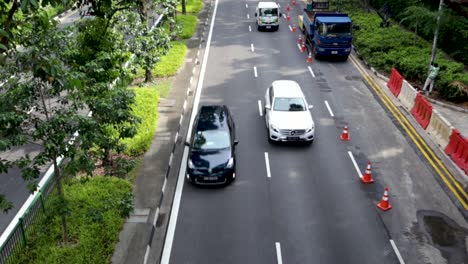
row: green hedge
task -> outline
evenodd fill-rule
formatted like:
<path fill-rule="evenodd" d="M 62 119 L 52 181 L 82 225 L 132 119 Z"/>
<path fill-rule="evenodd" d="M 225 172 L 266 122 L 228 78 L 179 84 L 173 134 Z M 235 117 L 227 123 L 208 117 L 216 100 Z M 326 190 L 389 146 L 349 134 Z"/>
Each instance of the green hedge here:
<path fill-rule="evenodd" d="M 157 63 L 153 70 L 153 75 L 157 77 L 166 77 L 175 75 L 184 62 L 186 53 L 187 51 L 187 47 L 185 43 L 181 41 L 174 41 L 170 44 L 172 46 L 167 55 L 161 57 L 161 61 Z"/>
<path fill-rule="evenodd" d="M 380 28 L 381 18 L 374 12 L 367 13 L 354 8 L 346 10 L 352 18 L 355 25 L 359 25 L 359 30 L 355 30 L 353 43 L 357 48 L 361 56 L 373 66 L 377 69 L 388 73 L 394 67 L 408 80 L 421 86 L 424 82 L 427 75 L 428 67 L 431 55 L 431 44 L 412 33 L 402 28 L 397 23 L 392 23 L 390 27 L 386 28 Z M 436 62 L 442 67 L 435 87 L 442 97 L 454 101 L 462 101 L 468 99 L 468 74 L 464 72 L 464 68 L 463 64 L 453 61 L 443 53 L 438 51 Z"/>
<path fill-rule="evenodd" d="M 157 112 L 157 108 L 159 100 L 159 93 L 153 88 L 148 88 L 145 87 L 141 88 L 131 88 L 135 93 L 135 105 L 132 112 L 138 117 L 141 118 L 141 123 L 137 127 L 137 134 L 132 138 L 122 140 L 126 145 L 125 154 L 132 156 L 138 156 L 144 154 L 149 148 L 155 132 L 158 117 Z"/>
<path fill-rule="evenodd" d="M 201 0 L 186 0 L 186 12 L 188 13 L 192 13 L 197 14 L 202 10 L 203 6 L 203 4 Z M 177 10 L 178 12 L 182 12 L 182 8 L 181 1 L 179 1 L 179 3 L 177 6 Z"/>
<path fill-rule="evenodd" d="M 91 178 L 72 179 L 70 183 L 64 185 L 64 193 L 69 205 L 69 213 L 67 220 L 70 242 L 66 244 L 62 244 L 62 232 L 59 215 L 54 212 L 57 197 L 53 193 L 49 198 L 51 206 L 46 208 L 49 215 L 41 218 L 33 227 L 36 231 L 29 236 L 27 246 L 13 263 L 33 263 L 56 264 L 67 263 L 82 264 L 95 263 L 93 264 L 109 263 L 121 229 L 132 208 L 132 185 L 127 181 L 112 177 L 97 177 Z"/>

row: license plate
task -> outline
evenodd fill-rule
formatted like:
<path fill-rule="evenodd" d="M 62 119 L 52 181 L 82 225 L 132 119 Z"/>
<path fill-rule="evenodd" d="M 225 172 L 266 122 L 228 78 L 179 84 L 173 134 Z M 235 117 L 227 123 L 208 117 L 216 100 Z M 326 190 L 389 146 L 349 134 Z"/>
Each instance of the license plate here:
<path fill-rule="evenodd" d="M 217 177 L 204 177 L 203 179 L 207 181 L 212 181 L 217 180 Z"/>
<path fill-rule="evenodd" d="M 271 29 L 271 26 L 266 26 L 267 29 Z"/>
<path fill-rule="evenodd" d="M 338 54 L 338 52 L 336 51 L 332 51 L 331 54 Z"/>
<path fill-rule="evenodd" d="M 286 139 L 290 141 L 295 141 L 299 140 L 299 137 L 287 137 Z"/>

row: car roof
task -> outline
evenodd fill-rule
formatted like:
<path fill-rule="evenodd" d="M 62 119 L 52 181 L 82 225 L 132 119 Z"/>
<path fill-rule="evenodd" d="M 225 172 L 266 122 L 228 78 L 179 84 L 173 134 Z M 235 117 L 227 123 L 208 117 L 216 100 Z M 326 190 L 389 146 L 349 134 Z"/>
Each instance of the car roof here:
<path fill-rule="evenodd" d="M 275 2 L 259 2 L 258 5 L 259 8 L 277 8 L 278 6 L 279 5 Z"/>
<path fill-rule="evenodd" d="M 320 22 L 327 23 L 350 23 L 351 21 L 352 20 L 348 17 L 338 16 L 319 16 L 315 18 Z"/>
<path fill-rule="evenodd" d="M 294 81 L 288 80 L 277 80 L 272 83 L 274 95 L 276 97 L 304 97 L 304 95 L 298 83 Z"/>
<path fill-rule="evenodd" d="M 198 113 L 198 117 L 196 127 L 196 131 L 200 131 L 220 129 L 229 129 L 227 118 L 229 113 L 225 105 L 202 105 Z"/>

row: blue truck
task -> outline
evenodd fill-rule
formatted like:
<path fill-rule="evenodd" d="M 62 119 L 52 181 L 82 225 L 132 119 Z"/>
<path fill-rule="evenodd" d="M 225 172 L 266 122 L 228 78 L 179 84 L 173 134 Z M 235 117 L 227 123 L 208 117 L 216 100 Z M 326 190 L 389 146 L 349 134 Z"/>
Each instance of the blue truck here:
<path fill-rule="evenodd" d="M 303 15 L 299 15 L 298 20 L 299 27 L 305 35 L 305 38 L 311 48 L 311 52 L 315 58 L 322 57 L 339 57 L 346 61 L 352 49 L 352 22 L 350 18 L 347 14 L 336 12 L 332 12 L 328 11 L 329 7 L 329 1 L 313 1 L 306 6 L 308 7 L 304 11 Z"/>

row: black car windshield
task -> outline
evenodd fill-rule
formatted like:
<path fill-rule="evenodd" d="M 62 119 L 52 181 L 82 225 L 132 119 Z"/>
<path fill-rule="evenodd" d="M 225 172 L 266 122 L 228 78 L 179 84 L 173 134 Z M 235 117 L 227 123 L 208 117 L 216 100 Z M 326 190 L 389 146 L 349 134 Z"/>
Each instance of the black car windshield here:
<path fill-rule="evenodd" d="M 278 16 L 278 9 L 274 8 L 261 8 L 260 11 L 260 16 Z"/>
<path fill-rule="evenodd" d="M 273 110 L 276 111 L 306 111 L 306 109 L 305 104 L 303 99 L 299 97 L 295 98 L 283 98 L 279 97 L 281 98 L 276 98 L 274 101 Z"/>
<path fill-rule="evenodd" d="M 340 36 L 347 35 L 351 35 L 351 24 L 349 23 L 330 23 L 324 24 L 326 23 L 320 23 L 319 29 L 319 33 L 321 36 L 340 35 Z"/>
<path fill-rule="evenodd" d="M 203 131 L 198 131 L 194 136 L 193 145 L 193 149 L 198 150 L 213 150 L 224 149 L 230 147 L 230 136 L 228 131 L 224 130 L 207 130 Z"/>

